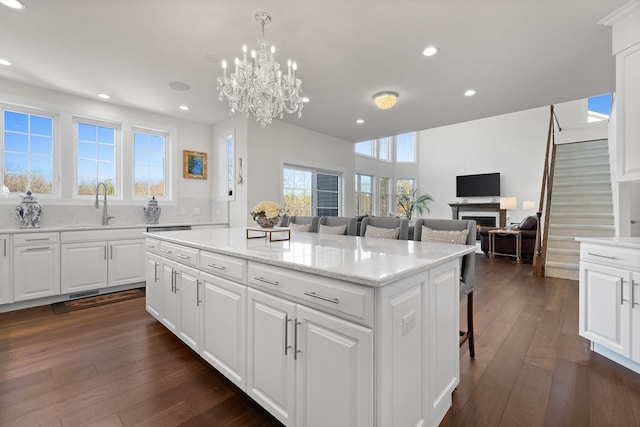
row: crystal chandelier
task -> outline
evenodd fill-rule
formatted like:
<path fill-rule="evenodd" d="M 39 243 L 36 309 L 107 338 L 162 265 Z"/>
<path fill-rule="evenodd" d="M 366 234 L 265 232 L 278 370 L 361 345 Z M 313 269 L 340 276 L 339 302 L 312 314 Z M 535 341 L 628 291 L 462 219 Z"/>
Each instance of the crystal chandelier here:
<path fill-rule="evenodd" d="M 287 64 L 287 72 L 283 74 L 279 63 L 275 61 L 275 48 L 264 34 L 264 26 L 271 22 L 271 16 L 265 12 L 258 12 L 255 16 L 256 21 L 262 25 L 262 35 L 257 38 L 258 50 L 251 50 L 249 59 L 247 53 L 247 45 L 242 46 L 243 54 L 242 59 L 235 58 L 235 71 L 227 73 L 227 62 L 222 60 L 223 76 L 217 78 L 220 102 L 226 99 L 229 103 L 231 116 L 237 112 L 246 113 L 248 117 L 251 112 L 263 128 L 272 122 L 273 118 L 278 116 L 282 119 L 285 111 L 291 114 L 298 112 L 298 117 L 301 117 L 303 102 L 300 92 L 301 80 L 296 78 L 297 64 L 289 60 Z"/>

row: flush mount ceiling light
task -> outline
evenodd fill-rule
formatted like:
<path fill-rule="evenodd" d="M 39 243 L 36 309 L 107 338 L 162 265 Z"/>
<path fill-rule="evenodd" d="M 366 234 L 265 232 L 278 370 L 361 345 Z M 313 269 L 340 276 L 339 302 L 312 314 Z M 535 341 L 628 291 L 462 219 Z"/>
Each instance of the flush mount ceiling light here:
<path fill-rule="evenodd" d="M 359 124 L 363 124 L 365 122 L 364 119 L 359 118 L 359 119 L 356 120 L 356 123 Z"/>
<path fill-rule="evenodd" d="M 385 92 L 380 92 L 373 95 L 373 99 L 375 104 L 378 108 L 382 110 L 386 110 L 392 108 L 396 103 L 399 95 L 397 92 L 389 91 L 383 91 Z"/>
<path fill-rule="evenodd" d="M 17 9 L 24 9 L 25 6 L 19 1 L 17 0 L 0 0 L 0 3 L 10 8 Z"/>
<path fill-rule="evenodd" d="M 472 89 L 468 89 L 470 90 L 465 91 L 464 95 L 468 97 L 473 96 L 476 94 L 476 91 Z"/>
<path fill-rule="evenodd" d="M 287 61 L 287 72 L 283 73 L 279 63 L 274 60 L 275 48 L 264 34 L 264 27 L 271 22 L 271 16 L 265 12 L 259 12 L 255 15 L 255 19 L 262 27 L 262 34 L 257 39 L 257 49 L 250 52 L 250 58 L 247 58 L 247 48 L 244 44 L 242 59 L 235 58 L 235 70 L 227 75 L 227 62 L 222 60 L 223 76 L 217 78 L 220 101 L 228 100 L 231 115 L 239 112 L 254 115 L 263 128 L 271 123 L 273 118 L 278 116 L 282 119 L 285 112 L 292 114 L 297 113 L 300 118 L 303 105 L 303 98 L 300 94 L 301 80 L 296 78 L 297 63 L 291 60 Z"/>
<path fill-rule="evenodd" d="M 102 99 L 110 99 L 110 95 L 109 95 L 105 93 L 98 93 L 97 96 Z"/>

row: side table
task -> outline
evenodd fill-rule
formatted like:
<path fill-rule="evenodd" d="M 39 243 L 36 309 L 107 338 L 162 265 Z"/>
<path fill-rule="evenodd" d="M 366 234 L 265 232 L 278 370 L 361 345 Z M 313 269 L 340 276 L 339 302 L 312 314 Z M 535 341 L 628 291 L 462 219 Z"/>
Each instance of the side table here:
<path fill-rule="evenodd" d="M 488 231 L 489 243 L 489 257 L 491 258 L 495 257 L 495 238 L 496 234 L 503 236 L 514 236 L 515 240 L 516 258 L 516 262 L 519 263 L 521 262 L 521 246 L 522 234 L 521 230 L 515 229 L 496 229 Z M 514 256 L 509 254 L 503 254 L 509 256 Z"/>

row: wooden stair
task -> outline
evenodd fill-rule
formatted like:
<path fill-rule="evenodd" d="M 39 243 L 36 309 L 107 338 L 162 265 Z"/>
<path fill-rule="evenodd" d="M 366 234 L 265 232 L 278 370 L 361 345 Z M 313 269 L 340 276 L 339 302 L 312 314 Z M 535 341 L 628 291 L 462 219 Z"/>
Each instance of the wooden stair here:
<path fill-rule="evenodd" d="M 578 280 L 579 270 L 579 243 L 575 241 L 575 237 L 613 237 L 615 232 L 608 147 L 608 140 L 598 140 L 586 142 L 556 145 L 556 152 L 550 215 L 548 219 L 549 223 L 545 275 L 551 277 Z"/>

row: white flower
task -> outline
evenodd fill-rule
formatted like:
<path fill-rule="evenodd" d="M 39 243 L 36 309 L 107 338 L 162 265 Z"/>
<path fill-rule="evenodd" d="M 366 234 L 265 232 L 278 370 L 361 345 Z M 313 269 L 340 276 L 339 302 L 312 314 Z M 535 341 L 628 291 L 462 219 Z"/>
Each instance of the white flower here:
<path fill-rule="evenodd" d="M 250 213 L 254 220 L 259 217 L 272 218 L 278 217 L 282 211 L 281 207 L 276 203 L 272 201 L 262 201 L 255 205 Z"/>

